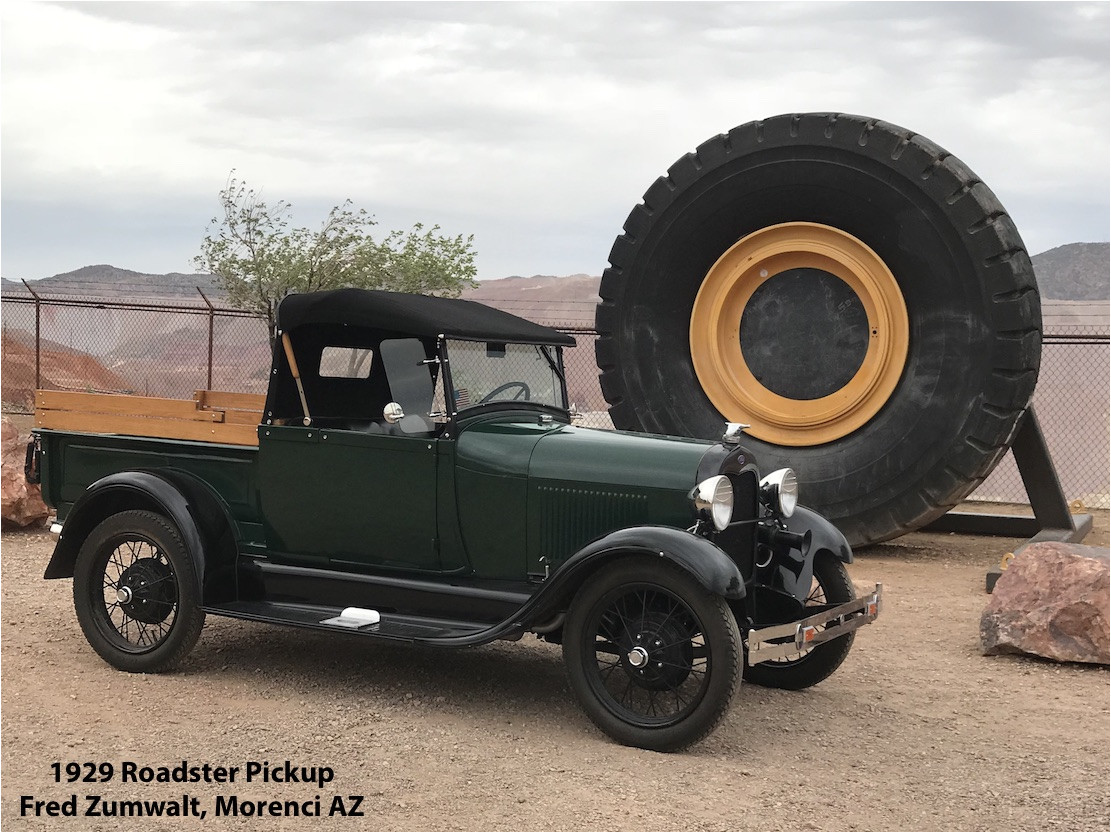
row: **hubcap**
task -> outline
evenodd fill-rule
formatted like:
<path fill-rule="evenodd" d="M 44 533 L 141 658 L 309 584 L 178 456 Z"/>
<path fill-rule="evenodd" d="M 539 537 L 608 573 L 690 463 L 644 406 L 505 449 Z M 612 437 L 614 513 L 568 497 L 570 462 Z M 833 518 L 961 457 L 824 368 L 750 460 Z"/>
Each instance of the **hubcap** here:
<path fill-rule="evenodd" d="M 167 564 L 153 557 L 137 559 L 121 574 L 117 591 L 117 599 L 126 615 L 145 624 L 156 624 L 166 620 L 173 610 L 176 596 L 172 572 Z"/>
<path fill-rule="evenodd" d="M 637 685 L 653 690 L 668 690 L 681 685 L 688 675 L 692 666 L 693 657 L 689 629 L 677 619 L 664 612 L 650 610 L 642 612 L 637 631 L 625 637 L 633 636 L 632 641 L 625 641 L 624 661 L 627 674 L 634 679 Z"/>
<path fill-rule="evenodd" d="M 605 708 L 625 722 L 640 726 L 662 726 L 674 724 L 699 706 L 711 679 L 709 649 L 699 619 L 682 600 L 661 588 L 653 586 L 616 587 L 592 613 L 592 623 L 584 635 L 592 643 L 594 656 L 587 670 L 589 684 Z"/>
<path fill-rule="evenodd" d="M 628 653 L 627 658 L 628 663 L 634 668 L 639 669 L 644 667 L 649 662 L 649 656 L 646 650 L 642 647 L 636 646 Z"/>
<path fill-rule="evenodd" d="M 796 222 L 766 227 L 744 237 L 723 254 L 706 275 L 694 303 L 690 319 L 689 338 L 693 368 L 707 397 L 728 421 L 750 423 L 749 435 L 784 446 L 817 445 L 843 437 L 865 424 L 884 406 L 902 376 L 909 344 L 909 323 L 905 302 L 895 278 L 878 254 L 856 237 L 832 227 L 814 223 Z M 776 291 L 783 290 L 782 306 L 802 301 L 812 310 L 806 333 L 791 332 L 795 350 L 779 350 L 780 361 L 768 360 L 765 334 Z M 825 380 L 793 380 L 791 365 L 800 365 L 799 350 L 834 352 L 832 373 L 820 361 L 812 366 Z M 824 314 L 806 298 L 829 298 L 830 305 Z M 788 320 L 800 322 L 797 309 Z M 806 368 L 792 372 L 807 377 Z"/>

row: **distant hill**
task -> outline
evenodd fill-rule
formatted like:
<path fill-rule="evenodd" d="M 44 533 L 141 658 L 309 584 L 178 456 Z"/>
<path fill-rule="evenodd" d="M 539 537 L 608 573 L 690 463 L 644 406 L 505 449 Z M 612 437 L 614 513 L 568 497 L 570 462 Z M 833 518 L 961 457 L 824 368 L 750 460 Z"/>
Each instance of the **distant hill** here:
<path fill-rule="evenodd" d="M 1058 300 L 1108 300 L 1111 293 L 1111 243 L 1101 242 L 1097 243 L 1073 243 L 1060 246 L 1032 257 L 1032 261 L 1042 297 Z"/>
<path fill-rule="evenodd" d="M 203 304 L 197 292 L 197 285 L 210 297 L 223 295 L 217 287 L 215 275 L 186 273 L 150 274 L 137 272 L 105 264 L 82 267 L 76 270 L 29 282 L 36 292 L 45 295 L 73 297 L 115 297 L 121 300 L 177 299 L 193 301 Z M 2 279 L 2 294 L 28 294 L 22 283 Z"/>
<path fill-rule="evenodd" d="M 524 277 L 518 276 L 481 282 L 477 288 L 465 291 L 463 297 L 472 300 L 479 301 L 517 315 L 551 325 L 566 327 L 593 327 L 595 308 L 600 299 L 597 293 L 600 277 L 577 274 L 568 277 L 540 276 Z"/>

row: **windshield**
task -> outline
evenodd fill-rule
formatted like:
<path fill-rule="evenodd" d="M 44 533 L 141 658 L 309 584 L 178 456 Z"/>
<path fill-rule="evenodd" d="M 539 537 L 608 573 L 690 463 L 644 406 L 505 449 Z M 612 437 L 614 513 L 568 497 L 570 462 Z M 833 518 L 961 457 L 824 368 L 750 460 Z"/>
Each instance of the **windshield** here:
<path fill-rule="evenodd" d="M 462 411 L 467 408 L 492 402 L 532 402 L 566 409 L 564 390 L 559 371 L 559 356 L 556 347 L 534 345 L 506 344 L 449 340 L 447 344 L 456 410 Z"/>

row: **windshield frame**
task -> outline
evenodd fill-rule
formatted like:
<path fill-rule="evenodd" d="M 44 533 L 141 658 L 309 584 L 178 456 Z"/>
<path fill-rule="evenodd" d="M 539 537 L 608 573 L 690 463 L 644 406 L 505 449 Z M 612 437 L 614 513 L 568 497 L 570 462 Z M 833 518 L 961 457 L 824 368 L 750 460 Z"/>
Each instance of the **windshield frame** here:
<path fill-rule="evenodd" d="M 570 416 L 562 345 L 539 344 L 534 342 L 492 342 L 486 339 L 439 336 L 437 340 L 437 353 L 441 363 L 440 382 L 443 386 L 443 399 L 449 418 L 453 421 L 460 416 L 500 410 L 531 410 Z M 448 347 L 448 340 L 481 344 L 516 345 L 532 346 L 544 356 L 559 382 L 559 395 L 563 405 L 527 400 L 495 400 L 485 403 L 476 403 L 460 408 L 455 399 L 450 354 Z"/>

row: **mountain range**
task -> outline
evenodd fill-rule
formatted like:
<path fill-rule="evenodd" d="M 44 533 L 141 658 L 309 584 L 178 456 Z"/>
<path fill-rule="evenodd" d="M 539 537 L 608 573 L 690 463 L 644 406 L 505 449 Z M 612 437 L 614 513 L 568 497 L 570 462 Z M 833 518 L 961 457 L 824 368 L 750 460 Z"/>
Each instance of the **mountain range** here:
<path fill-rule="evenodd" d="M 104 264 L 87 266 L 68 272 L 28 282 L 35 291 L 44 295 L 74 297 L 93 297 L 116 296 L 122 301 L 124 296 L 148 296 L 160 299 L 178 298 L 199 301 L 198 286 L 211 298 L 223 297 L 215 275 L 178 273 L 156 274 L 143 273 Z M 28 294 L 22 282 L 2 278 L 0 284 L 3 294 Z"/>
<path fill-rule="evenodd" d="M 90 266 L 30 282 L 37 293 L 53 296 L 109 297 L 139 301 L 150 299 L 203 304 L 197 288 L 216 303 L 224 297 L 214 275 L 178 273 L 146 274 L 104 264 Z M 579 274 L 563 277 L 535 275 L 531 277 L 514 276 L 502 279 L 481 281 L 477 288 L 466 291 L 464 297 L 485 301 L 525 317 L 563 326 L 590 326 L 600 277 Z M 1043 299 L 1068 301 L 1100 301 L 1109 299 L 1111 264 L 1111 243 L 1068 243 L 1034 256 L 1032 260 Z M 26 295 L 27 291 L 21 282 L 2 279 L 0 289 L 4 295 Z"/>

